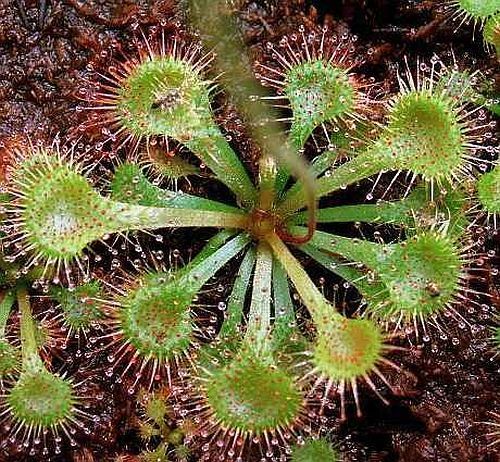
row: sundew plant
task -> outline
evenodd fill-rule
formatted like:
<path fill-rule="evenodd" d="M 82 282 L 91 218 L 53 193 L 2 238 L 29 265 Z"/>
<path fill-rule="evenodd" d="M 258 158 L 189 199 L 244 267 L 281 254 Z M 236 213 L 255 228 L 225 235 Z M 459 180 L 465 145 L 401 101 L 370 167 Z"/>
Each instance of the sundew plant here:
<path fill-rule="evenodd" d="M 75 341 L 79 353 L 103 358 L 93 378 L 121 389 L 131 404 L 150 391 L 152 398 L 144 399 L 147 417 L 140 427 L 146 442 L 163 436 L 161 445 L 145 450 L 138 460 L 253 461 L 296 461 L 343 460 L 335 435 L 327 430 L 332 415 L 343 421 L 362 417 L 364 401 L 378 400 L 390 406 L 397 378 L 406 375 L 401 359 L 428 345 L 433 337 L 445 338 L 449 324 L 470 328 L 467 307 L 488 304 L 490 295 L 474 284 L 481 278 L 488 255 L 476 238 L 477 230 L 496 237 L 500 223 L 500 171 L 494 119 L 486 106 L 470 96 L 480 75 L 434 56 L 429 61 L 404 59 L 393 76 L 399 87 L 392 93 L 359 71 L 355 37 L 303 26 L 294 33 L 268 45 L 259 62 L 247 60 L 224 2 L 192 2 L 192 27 L 201 33 L 198 37 L 179 30 L 139 30 L 136 55 L 117 59 L 85 82 L 78 111 L 89 115 L 77 132 L 99 132 L 99 139 L 83 154 L 74 140 L 61 138 L 48 145 L 28 139 L 11 149 L 2 207 L 3 250 L 0 313 L 0 393 L 1 451 L 47 460 L 96 429 L 100 419 L 88 390 L 89 380 L 56 368 L 52 357 Z M 252 172 L 214 117 L 216 94 L 232 98 L 262 151 L 256 170 Z M 158 259 L 146 242 L 168 245 L 165 228 L 195 241 L 199 228 L 212 230 L 211 237 L 188 260 Z M 484 38 L 494 45 L 496 26 L 484 26 L 500 13 L 498 2 L 484 2 L 485 9 L 477 9 L 474 2 L 456 0 L 448 5 L 454 18 L 488 28 Z M 317 284 L 318 267 L 358 295 L 344 304 Z M 142 257 L 134 272 L 99 264 L 132 246 Z M 182 188 L 202 178 L 220 192 L 213 197 L 185 192 Z M 349 224 L 378 226 L 377 239 L 341 232 Z M 485 445 L 498 446 L 498 412 L 485 425 Z M 367 200 L 354 204 L 331 199 L 360 188 Z M 227 287 L 227 300 L 213 303 L 213 287 L 219 283 Z M 31 307 L 41 297 L 53 307 L 36 318 Z M 95 162 L 96 154 L 112 149 L 112 161 Z M 492 357 L 498 349 L 498 328 L 492 328 Z M 312 142 L 319 152 L 311 159 L 305 153 Z"/>

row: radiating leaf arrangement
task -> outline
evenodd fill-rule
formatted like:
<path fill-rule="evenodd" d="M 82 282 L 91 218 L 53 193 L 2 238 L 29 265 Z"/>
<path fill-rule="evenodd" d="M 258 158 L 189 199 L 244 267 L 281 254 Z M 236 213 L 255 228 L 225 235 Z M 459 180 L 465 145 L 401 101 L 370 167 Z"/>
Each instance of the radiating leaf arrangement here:
<path fill-rule="evenodd" d="M 362 412 L 362 398 L 371 399 L 370 394 L 390 405 L 391 377 L 405 373 L 398 364 L 399 351 L 446 332 L 448 323 L 468 323 L 466 308 L 483 295 L 471 287 L 470 267 L 484 254 L 473 238 L 478 225 L 491 234 L 497 233 L 500 209 L 500 178 L 492 119 L 483 105 L 470 102 L 471 79 L 435 56 L 429 63 L 401 63 L 396 95 L 380 95 L 375 84 L 360 74 L 352 56 L 355 43 L 350 37 L 337 37 L 327 30 L 301 30 L 268 47 L 267 58 L 254 65 L 257 78 L 270 90 L 264 101 L 279 107 L 288 126 L 286 144 L 293 156 L 303 157 L 311 140 L 323 139 L 325 147 L 310 163 L 311 185 L 295 180 L 287 163 L 271 158 L 259 164 L 260 174 L 254 179 L 215 120 L 212 99 L 218 84 L 210 72 L 214 56 L 191 39 L 167 36 L 164 32 L 144 39 L 135 57 L 116 61 L 93 82 L 84 104 L 104 136 L 99 147 L 113 145 L 120 158 L 104 188 L 93 160 L 79 154 L 73 143 L 41 145 L 28 141 L 12 150 L 3 207 L 2 299 L 0 305 L 0 416 L 8 438 L 0 443 L 1 449 L 46 455 L 76 441 L 98 417 L 87 411 L 80 381 L 52 368 L 50 338 L 31 306 L 40 295 L 55 305 L 44 317 L 60 327 L 64 346 L 78 338 L 78 348 L 96 350 L 108 358 L 101 370 L 102 378 L 123 387 L 130 396 L 167 387 L 171 391 L 165 395 L 184 431 L 186 447 L 200 454 L 200 460 L 241 461 L 260 453 L 261 460 L 340 461 L 339 451 L 321 438 L 323 415 L 334 412 L 344 419 Z M 141 270 L 117 278 L 96 269 L 101 258 L 94 249 L 100 244 L 115 256 L 118 239 L 139 231 L 155 234 L 166 227 L 195 240 L 194 228 L 217 228 L 202 250 L 182 265 L 152 262 Z M 346 314 L 316 286 L 305 262 L 324 268 L 357 289 L 363 300 L 358 310 Z M 484 25 L 485 41 L 496 47 L 498 2 L 487 2 L 479 11 L 472 1 L 455 1 L 458 19 Z M 369 223 L 399 229 L 399 238 L 389 242 L 335 234 L 335 223 Z M 201 175 L 211 178 L 225 194 L 227 201 L 182 192 L 183 179 Z M 330 200 L 333 194 L 372 182 L 367 202 L 354 205 Z M 212 307 L 208 286 L 219 279 L 230 288 L 227 301 Z M 319 203 L 307 241 L 292 238 L 306 235 L 311 223 L 306 186 Z M 153 460 L 168 460 L 168 443 L 143 453 Z M 146 425 L 156 432 L 171 430 L 162 423 L 165 412 Z M 498 444 L 498 413 L 492 413 L 491 434 Z M 224 322 L 214 324 L 213 317 L 222 309 Z M 492 349 L 498 349 L 498 327 L 493 335 Z"/>

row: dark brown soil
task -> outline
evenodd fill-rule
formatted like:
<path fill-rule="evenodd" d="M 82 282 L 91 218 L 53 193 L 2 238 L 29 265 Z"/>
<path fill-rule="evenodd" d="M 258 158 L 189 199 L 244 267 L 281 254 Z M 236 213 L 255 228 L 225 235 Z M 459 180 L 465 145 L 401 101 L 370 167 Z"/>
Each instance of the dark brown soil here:
<path fill-rule="evenodd" d="M 489 419 L 487 411 L 500 411 L 500 362 L 492 360 L 487 339 L 493 311 L 499 307 L 500 281 L 492 276 L 478 285 L 493 294 L 492 300 L 482 299 L 483 307 L 472 306 L 462 307 L 472 327 L 462 329 L 452 321 L 445 335 L 426 344 L 414 347 L 398 357 L 405 371 L 401 377 L 391 377 L 398 391 L 387 407 L 369 393 L 362 393 L 364 417 L 341 424 L 335 418 L 331 419 L 332 437 L 344 454 L 346 461 L 371 462 L 500 462 L 500 452 L 487 448 L 486 429 L 480 422 Z M 91 62 L 93 68 L 104 68 L 111 57 L 129 49 L 137 30 L 160 25 L 171 31 L 186 23 L 182 3 L 171 0 L 1 0 L 0 21 L 0 149 L 17 137 L 29 136 L 33 141 L 49 141 L 57 134 L 73 133 L 84 117 L 79 110 L 79 90 Z M 418 57 L 429 59 L 435 52 L 446 62 L 453 62 L 453 55 L 461 68 L 479 69 L 491 79 L 498 79 L 497 61 L 485 52 L 479 39 L 472 41 L 472 27 L 463 26 L 457 33 L 439 10 L 438 2 L 423 0 L 346 0 L 340 1 L 263 0 L 244 2 L 238 15 L 253 56 L 260 57 L 267 41 L 278 41 L 283 35 L 293 33 L 303 23 L 309 28 L 325 23 L 339 33 L 349 32 L 358 36 L 356 53 L 365 59 L 360 71 L 368 77 L 374 77 L 388 93 L 397 89 L 395 66 L 407 56 L 410 63 Z M 83 375 L 93 375 L 96 383 L 91 391 L 96 397 L 95 410 L 102 417 L 91 436 L 79 438 L 80 448 L 65 448 L 62 456 L 49 459 L 59 462 L 113 461 L 116 456 L 138 454 L 140 442 L 129 424 L 136 406 L 119 385 L 111 389 L 106 382 L 99 359 L 71 358 L 75 350 L 63 354 L 69 368 Z M 232 143 L 254 173 L 259 148 L 249 139 L 232 108 L 221 95 L 217 115 L 219 123 L 232 137 Z M 207 234 L 197 233 L 195 237 L 169 233 L 166 245 L 150 244 L 168 255 L 177 248 L 186 260 L 205 240 Z M 222 188 L 211 189 L 203 179 L 193 185 L 194 192 L 223 196 Z M 363 187 L 346 195 L 346 201 L 364 200 Z M 42 458 L 26 459 L 18 454 L 12 457 L 0 454 L 0 461 L 50 460 Z M 485 249 L 500 251 L 498 236 L 485 242 Z M 137 257 L 131 249 L 122 252 L 125 266 Z M 311 265 L 314 276 L 327 276 L 327 284 L 339 283 Z M 486 276 L 490 264 L 497 267 L 499 258 L 484 262 Z M 83 133 L 81 144 L 91 146 L 90 135 Z M 223 289 L 212 296 L 218 300 L 226 295 Z M 0 440 L 7 436 L 0 426 Z M 356 229 L 347 229 L 346 233 L 358 233 Z"/>

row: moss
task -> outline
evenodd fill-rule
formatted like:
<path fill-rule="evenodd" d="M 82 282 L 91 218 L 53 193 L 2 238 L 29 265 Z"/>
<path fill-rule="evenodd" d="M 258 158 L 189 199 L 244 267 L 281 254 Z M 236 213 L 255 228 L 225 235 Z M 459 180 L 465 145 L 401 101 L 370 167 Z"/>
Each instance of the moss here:
<path fill-rule="evenodd" d="M 324 438 L 318 439 L 308 439 L 301 445 L 297 445 L 292 449 L 291 462 L 340 462 L 341 460 L 340 456 L 336 450 L 334 450 L 330 443 Z"/>

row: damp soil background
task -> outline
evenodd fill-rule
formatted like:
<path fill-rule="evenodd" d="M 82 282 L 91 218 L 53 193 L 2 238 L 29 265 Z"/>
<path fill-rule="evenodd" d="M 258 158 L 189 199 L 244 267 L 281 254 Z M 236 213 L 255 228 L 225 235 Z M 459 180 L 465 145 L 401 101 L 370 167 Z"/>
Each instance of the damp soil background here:
<path fill-rule="evenodd" d="M 394 462 L 489 462 L 500 461 L 500 454 L 486 447 L 485 428 L 477 423 L 488 419 L 487 411 L 500 409 L 500 362 L 492 360 L 487 341 L 492 310 L 499 305 L 499 283 L 492 276 L 480 285 L 494 296 L 485 301 L 484 309 L 463 307 L 473 328 L 462 329 L 452 322 L 446 334 L 424 346 L 415 348 L 399 357 L 406 373 L 392 377 L 397 393 L 386 407 L 370 393 L 363 393 L 363 416 L 341 424 L 333 414 L 327 423 L 331 437 L 343 451 L 345 461 Z M 0 154 L 3 158 L 5 145 L 13 139 L 28 136 L 33 140 L 47 141 L 57 135 L 74 134 L 82 119 L 79 97 L 82 80 L 89 69 L 104 68 L 112 56 L 130 48 L 131 39 L 139 28 L 159 26 L 173 29 L 186 22 L 182 2 L 145 0 L 0 0 Z M 417 57 L 429 59 L 434 52 L 447 62 L 455 60 L 460 67 L 481 70 L 492 82 L 499 81 L 495 59 L 484 52 L 480 39 L 472 40 L 472 28 L 465 26 L 454 34 L 454 25 L 447 22 L 434 1 L 384 0 L 303 1 L 298 0 L 243 2 L 238 13 L 247 43 L 253 55 L 258 58 L 268 41 L 278 41 L 283 35 L 295 32 L 300 24 L 312 27 L 326 23 L 334 32 L 357 34 L 357 52 L 366 60 L 360 71 L 382 83 L 383 89 L 389 93 L 397 90 L 395 67 L 406 55 L 413 64 Z M 120 386 L 110 387 L 103 374 L 104 360 L 96 358 L 91 361 L 79 352 L 77 346 L 70 346 L 60 359 L 66 368 L 91 376 L 95 382 L 95 410 L 101 417 L 88 436 L 80 435 L 78 448 L 66 448 L 60 456 L 28 459 L 18 453 L 10 458 L 0 453 L 0 461 L 112 462 L 118 456 L 138 454 L 141 442 L 134 428 L 135 402 Z M 248 135 L 238 115 L 223 94 L 217 97 L 217 121 L 231 137 L 233 146 L 254 174 L 259 151 Z M 166 233 L 165 244 L 143 241 L 143 245 L 186 260 L 204 243 L 207 233 Z M 224 198 L 226 192 L 204 178 L 181 185 L 195 194 Z M 210 292 L 210 303 L 224 300 L 231 270 L 218 275 L 218 290 Z M 361 185 L 335 197 L 343 203 L 365 201 L 366 188 Z M 309 269 L 316 281 L 323 281 L 326 293 L 339 281 L 310 265 Z M 117 258 L 125 268 L 140 256 L 124 245 Z M 485 243 L 485 249 L 500 251 L 499 236 Z M 91 134 L 82 133 L 81 148 L 92 147 Z M 110 255 L 105 256 L 101 271 L 105 272 L 114 264 Z M 339 297 L 348 304 L 357 297 L 348 290 Z M 341 230 L 350 236 L 359 235 L 360 229 L 346 227 Z M 498 258 L 482 263 L 488 275 L 488 265 L 498 266 Z M 6 430 L 0 426 L 0 438 L 6 438 Z M 367 227 L 363 232 L 368 235 L 374 231 Z"/>

